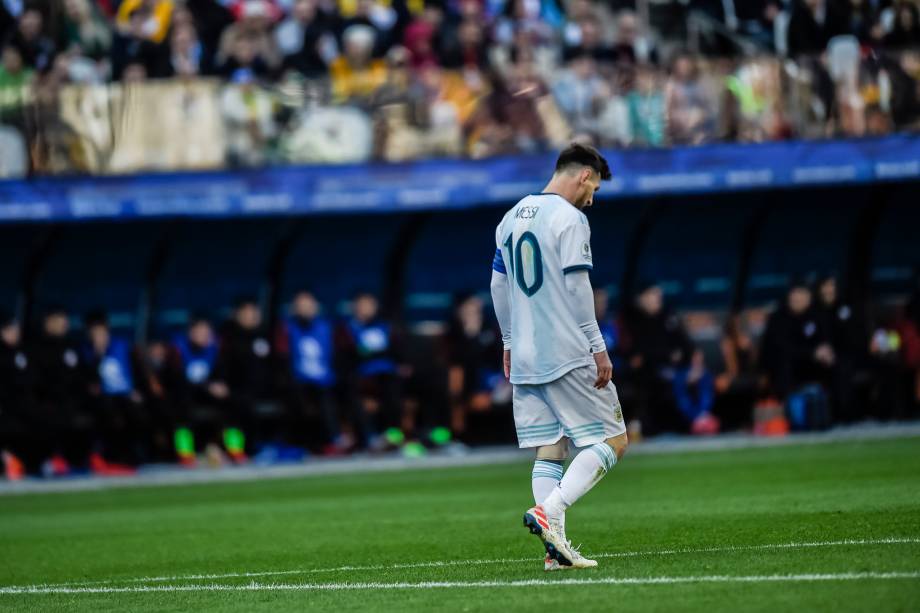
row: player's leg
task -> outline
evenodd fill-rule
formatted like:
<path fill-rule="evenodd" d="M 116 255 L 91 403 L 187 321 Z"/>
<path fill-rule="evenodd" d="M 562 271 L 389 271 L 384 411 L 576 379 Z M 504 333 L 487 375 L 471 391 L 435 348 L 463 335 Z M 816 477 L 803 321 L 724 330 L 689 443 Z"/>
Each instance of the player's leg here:
<path fill-rule="evenodd" d="M 571 462 L 559 484 L 542 503 L 548 517 L 563 517 L 566 509 L 594 487 L 618 461 L 625 454 L 628 444 L 622 412 L 614 386 L 610 384 L 602 390 L 596 390 L 592 387 L 594 376 L 590 367 L 574 370 L 548 386 L 547 391 L 550 403 L 563 425 L 565 433 L 572 439 L 575 446 L 582 449 Z"/>
<path fill-rule="evenodd" d="M 562 466 L 555 462 L 565 459 L 560 450 L 567 448 L 559 444 L 563 439 L 562 427 L 545 400 L 541 385 L 513 385 L 513 411 L 519 446 L 523 448 L 535 448 L 540 450 L 532 472 L 532 485 L 537 472 L 536 479 L 549 478 L 553 483 L 540 482 L 534 489 L 535 500 L 547 486 L 555 487 L 555 481 L 560 475 Z M 548 520 L 539 502 L 524 513 L 524 524 L 530 532 L 540 538 L 549 557 L 568 567 L 572 563 L 572 555 L 564 537 L 564 529 L 560 519 Z"/>
<path fill-rule="evenodd" d="M 568 439 L 564 437 L 554 444 L 537 447 L 536 456 L 532 472 L 532 489 L 535 503 L 542 503 L 551 492 L 557 487 L 563 476 L 565 461 L 568 455 Z"/>

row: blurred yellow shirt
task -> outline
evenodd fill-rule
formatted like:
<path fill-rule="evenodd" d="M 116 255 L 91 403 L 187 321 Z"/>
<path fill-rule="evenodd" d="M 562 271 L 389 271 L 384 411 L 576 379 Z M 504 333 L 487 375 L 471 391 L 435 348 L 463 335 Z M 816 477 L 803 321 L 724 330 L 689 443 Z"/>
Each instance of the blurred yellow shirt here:
<path fill-rule="evenodd" d="M 162 42 L 165 38 L 169 30 L 174 4 L 173 0 L 157 0 L 153 10 L 153 18 L 156 23 L 156 28 L 149 36 L 151 41 L 158 43 Z M 130 15 L 144 3 L 144 0 L 124 0 L 118 8 L 117 21 L 118 25 L 126 25 L 129 21 Z"/>
<path fill-rule="evenodd" d="M 330 64 L 330 72 L 332 80 L 332 88 L 334 99 L 339 102 L 355 97 L 364 97 L 370 95 L 386 82 L 387 70 L 385 62 L 379 59 L 371 60 L 367 66 L 356 70 L 348 62 L 344 56 L 339 56 Z"/>

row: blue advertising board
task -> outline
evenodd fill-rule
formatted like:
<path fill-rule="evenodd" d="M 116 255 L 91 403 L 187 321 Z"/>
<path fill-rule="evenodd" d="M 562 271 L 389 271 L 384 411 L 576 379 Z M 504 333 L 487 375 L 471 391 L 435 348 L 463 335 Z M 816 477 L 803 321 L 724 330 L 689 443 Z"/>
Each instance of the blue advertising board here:
<path fill-rule="evenodd" d="M 0 222 L 147 218 L 154 217 L 215 217 L 432 210 L 508 204 L 543 187 L 553 169 L 553 154 L 470 160 L 432 160 L 395 164 L 378 163 L 336 166 L 293 166 L 221 172 L 190 172 L 98 177 L 40 178 L 0 182 Z M 863 183 L 920 178 L 920 136 L 904 134 L 874 139 L 781 142 L 761 144 L 721 144 L 687 148 L 605 151 L 615 178 L 601 187 L 601 198 L 635 197 Z"/>

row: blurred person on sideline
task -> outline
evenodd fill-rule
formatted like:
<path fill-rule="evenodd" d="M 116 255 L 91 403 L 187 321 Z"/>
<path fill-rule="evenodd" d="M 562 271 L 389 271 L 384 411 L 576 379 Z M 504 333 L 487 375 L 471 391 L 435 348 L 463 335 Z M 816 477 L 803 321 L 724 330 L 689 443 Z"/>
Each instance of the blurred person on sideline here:
<path fill-rule="evenodd" d="M 282 322 L 276 335 L 275 346 L 280 360 L 284 360 L 288 363 L 289 388 L 291 411 L 290 427 L 311 447 L 319 447 L 325 455 L 340 455 L 348 450 L 351 444 L 342 434 L 341 420 L 337 410 L 335 387 L 338 382 L 334 348 L 335 342 L 335 330 L 331 321 L 321 313 L 321 307 L 313 293 L 307 289 L 299 289 L 291 301 L 289 312 Z"/>
<path fill-rule="evenodd" d="M 53 305 L 44 312 L 38 339 L 32 346 L 31 353 L 36 382 L 34 392 L 39 415 L 46 429 L 55 434 L 45 472 L 53 476 L 67 474 L 72 466 L 81 467 L 88 461 L 96 438 L 95 421 L 87 406 L 88 395 L 84 385 L 81 353 L 78 345 L 71 337 L 69 315 L 63 306 Z M 95 453 L 94 458 L 97 467 L 105 466 L 100 455 Z"/>
<path fill-rule="evenodd" d="M 471 414 L 489 411 L 493 406 L 509 404 L 511 389 L 494 357 L 502 350 L 501 335 L 496 326 L 485 321 L 483 302 L 476 294 L 464 293 L 455 297 L 453 313 L 445 337 L 448 359 L 448 386 L 451 399 L 451 429 L 458 435 L 462 436 L 467 433 L 468 418 Z"/>
<path fill-rule="evenodd" d="M 761 364 L 768 376 L 771 391 L 780 399 L 788 403 L 793 395 L 798 399 L 804 390 L 808 391 L 809 402 L 816 404 L 807 411 L 817 410 L 821 412 L 820 423 L 826 423 L 827 383 L 831 381 L 837 359 L 829 336 L 823 327 L 815 308 L 812 292 L 807 283 L 801 280 L 793 280 L 788 290 L 785 302 L 770 315 L 762 338 L 761 353 Z M 807 416 L 799 416 L 798 421 L 801 428 L 807 421 Z"/>
<path fill-rule="evenodd" d="M 37 422 L 33 396 L 34 370 L 28 354 L 23 346 L 21 326 L 17 318 L 10 312 L 0 311 L 0 451 L 7 480 L 20 480 L 28 472 L 35 472 L 38 464 L 47 453 L 46 434 L 41 424 Z"/>
<path fill-rule="evenodd" d="M 685 423 L 675 403 L 672 383 L 676 370 L 689 368 L 694 347 L 680 319 L 665 305 L 663 290 L 658 284 L 648 281 L 641 284 L 633 304 L 624 314 L 624 350 L 635 385 L 639 403 L 637 415 L 642 434 L 648 436 L 663 432 L 679 432 L 685 430 Z"/>
<path fill-rule="evenodd" d="M 150 442 L 151 424 L 144 398 L 139 390 L 138 376 L 142 369 L 130 343 L 125 339 L 112 334 L 107 314 L 100 310 L 88 313 L 84 318 L 86 340 L 83 347 L 82 358 L 88 395 L 88 406 L 98 425 L 98 431 L 102 438 L 104 455 L 123 464 L 135 466 L 150 460 Z"/>
<path fill-rule="evenodd" d="M 220 349 L 214 369 L 213 378 L 226 384 L 228 419 L 238 427 L 225 429 L 224 445 L 232 461 L 239 463 L 247 461 L 246 449 L 254 450 L 262 444 L 276 443 L 283 433 L 279 431 L 279 425 L 284 419 L 284 409 L 276 402 L 277 378 L 271 344 L 264 328 L 262 308 L 254 297 L 246 296 L 236 299 L 231 319 L 225 323 L 220 339 Z"/>
<path fill-rule="evenodd" d="M 730 313 L 726 319 L 719 345 L 723 363 L 723 371 L 717 375 L 714 382 L 717 395 L 713 409 L 714 414 L 719 418 L 724 430 L 733 431 L 750 424 L 752 417 L 752 410 L 760 389 L 760 375 L 757 370 L 757 354 L 755 345 L 743 324 L 743 316 L 738 313 Z"/>
<path fill-rule="evenodd" d="M 193 466 L 196 462 L 196 452 L 203 450 L 209 462 L 219 464 L 222 460 L 221 445 L 231 457 L 239 454 L 241 445 L 240 422 L 231 403 L 229 386 L 217 376 L 217 362 L 220 349 L 211 323 L 203 314 L 193 314 L 185 331 L 174 339 L 169 359 L 169 381 L 176 406 L 176 427 L 174 431 L 174 445 L 176 456 L 183 465 Z"/>
<path fill-rule="evenodd" d="M 715 392 L 714 377 L 706 366 L 703 353 L 698 349 L 693 352 L 688 365 L 675 368 L 672 381 L 674 396 L 677 407 L 685 421 L 685 427 L 692 435 L 714 435 L 720 431 L 720 421 L 712 412 L 715 400 Z"/>
<path fill-rule="evenodd" d="M 362 414 L 368 416 L 364 424 L 366 444 L 370 450 L 379 451 L 389 447 L 401 446 L 405 440 L 405 434 L 402 428 L 403 408 L 403 379 L 405 368 L 401 366 L 400 351 L 400 340 L 395 333 L 393 323 L 380 314 L 379 303 L 375 295 L 369 292 L 357 292 L 352 301 L 350 318 L 346 321 L 340 342 L 348 372 L 352 380 L 363 409 Z"/>
<path fill-rule="evenodd" d="M 816 297 L 816 312 L 820 322 L 820 327 L 825 331 L 835 356 L 834 376 L 831 391 L 835 408 L 835 421 L 850 421 L 865 417 L 868 407 L 858 408 L 859 403 L 855 401 L 854 392 L 857 385 L 863 386 L 866 377 L 865 372 L 869 335 L 866 323 L 857 311 L 840 295 L 837 277 L 832 274 L 820 278 L 813 291 Z"/>

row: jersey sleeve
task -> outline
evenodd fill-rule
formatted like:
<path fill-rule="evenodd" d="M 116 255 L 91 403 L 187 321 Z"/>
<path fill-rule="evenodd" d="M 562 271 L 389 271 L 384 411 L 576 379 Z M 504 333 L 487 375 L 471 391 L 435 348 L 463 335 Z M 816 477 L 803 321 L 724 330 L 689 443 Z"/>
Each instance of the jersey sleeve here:
<path fill-rule="evenodd" d="M 586 222 L 578 221 L 564 228 L 560 235 L 560 256 L 564 275 L 565 274 L 581 270 L 592 270 L 593 266 L 590 242 L 590 227 Z"/>
<path fill-rule="evenodd" d="M 505 263 L 504 263 L 502 254 L 501 249 L 497 247 L 495 253 L 492 263 L 492 269 L 497 272 L 503 274 L 507 274 Z"/>

